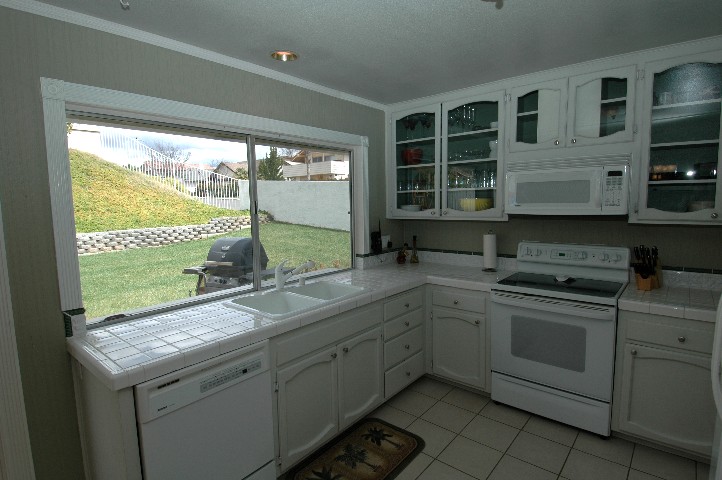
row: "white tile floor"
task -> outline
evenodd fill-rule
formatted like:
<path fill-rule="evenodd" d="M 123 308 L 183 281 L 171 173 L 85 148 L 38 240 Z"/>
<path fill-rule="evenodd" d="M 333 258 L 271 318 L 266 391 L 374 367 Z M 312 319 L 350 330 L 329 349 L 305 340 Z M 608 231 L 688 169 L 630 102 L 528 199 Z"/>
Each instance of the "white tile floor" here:
<path fill-rule="evenodd" d="M 605 440 L 595 435 L 515 409 L 491 402 L 489 398 L 424 377 L 394 397 L 369 416 L 380 418 L 419 435 L 425 442 L 425 449 L 398 475 L 397 480 L 637 480 L 707 480 L 709 473 L 708 465 L 614 437 Z"/>

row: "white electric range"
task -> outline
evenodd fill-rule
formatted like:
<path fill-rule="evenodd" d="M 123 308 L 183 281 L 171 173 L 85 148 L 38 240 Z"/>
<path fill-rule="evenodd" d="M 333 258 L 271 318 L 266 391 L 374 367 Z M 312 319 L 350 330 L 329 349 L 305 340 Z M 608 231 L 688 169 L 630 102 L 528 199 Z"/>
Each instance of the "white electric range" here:
<path fill-rule="evenodd" d="M 590 245 L 552 244 L 524 241 L 518 245 L 517 258 L 518 272 L 492 286 L 490 315 L 492 342 L 491 348 L 492 400 L 506 404 L 605 436 L 610 435 L 611 406 L 617 311 L 617 300 L 628 283 L 630 255 L 627 248 Z"/>

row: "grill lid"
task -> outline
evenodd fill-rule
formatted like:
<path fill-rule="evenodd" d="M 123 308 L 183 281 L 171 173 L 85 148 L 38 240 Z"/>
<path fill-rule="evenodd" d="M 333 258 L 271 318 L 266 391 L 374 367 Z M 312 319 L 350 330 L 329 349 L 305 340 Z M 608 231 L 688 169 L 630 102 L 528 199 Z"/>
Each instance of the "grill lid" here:
<path fill-rule="evenodd" d="M 216 240 L 211 247 L 207 256 L 207 266 L 211 267 L 221 263 L 223 266 L 244 267 L 249 272 L 253 269 L 253 250 L 251 238 L 237 237 L 226 237 Z M 260 246 L 261 262 L 261 269 L 266 269 L 268 262 L 268 258 L 262 245 Z"/>

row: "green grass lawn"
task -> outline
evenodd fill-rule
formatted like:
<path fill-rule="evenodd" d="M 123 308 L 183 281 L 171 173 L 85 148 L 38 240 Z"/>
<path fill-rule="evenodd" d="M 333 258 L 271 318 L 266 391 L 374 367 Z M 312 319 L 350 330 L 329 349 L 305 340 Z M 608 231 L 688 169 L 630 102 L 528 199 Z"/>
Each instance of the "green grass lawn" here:
<path fill-rule="evenodd" d="M 76 231 L 80 233 L 166 226 L 204 224 L 214 217 L 248 215 L 249 211 L 237 211 L 214 207 L 193 199 L 177 191 L 168 184 L 142 174 L 128 170 L 91 154 L 70 149 L 69 154 L 71 173 Z"/>
<path fill-rule="evenodd" d="M 196 276 L 182 273 L 183 268 L 200 265 L 205 261 L 210 247 L 219 236 L 207 239 L 187 242 L 164 247 L 138 249 L 83 256 L 79 257 L 83 301 L 88 320 L 136 308 L 158 304 L 195 295 Z M 260 239 L 269 259 L 268 268 L 274 266 L 284 259 L 289 258 L 287 265 L 298 265 L 309 259 L 314 260 L 319 268 L 330 267 L 351 268 L 350 232 L 281 223 L 269 223 L 260 226 Z M 250 228 L 224 235 L 232 237 L 250 237 Z"/>

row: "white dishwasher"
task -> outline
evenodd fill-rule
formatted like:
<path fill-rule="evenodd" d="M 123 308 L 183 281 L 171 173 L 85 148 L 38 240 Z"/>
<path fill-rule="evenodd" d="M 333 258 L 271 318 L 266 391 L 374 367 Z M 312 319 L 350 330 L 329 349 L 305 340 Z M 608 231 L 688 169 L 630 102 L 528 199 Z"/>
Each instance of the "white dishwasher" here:
<path fill-rule="evenodd" d="M 136 415 L 138 426 L 144 480 L 214 479 L 275 480 L 271 383 L 269 367 L 268 341 L 265 341 L 135 386 Z"/>

